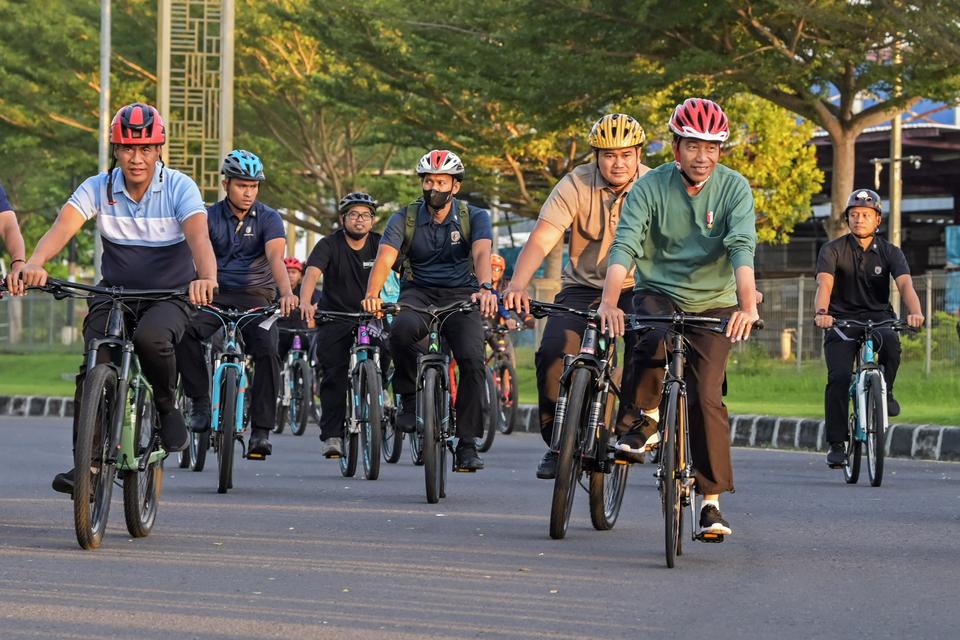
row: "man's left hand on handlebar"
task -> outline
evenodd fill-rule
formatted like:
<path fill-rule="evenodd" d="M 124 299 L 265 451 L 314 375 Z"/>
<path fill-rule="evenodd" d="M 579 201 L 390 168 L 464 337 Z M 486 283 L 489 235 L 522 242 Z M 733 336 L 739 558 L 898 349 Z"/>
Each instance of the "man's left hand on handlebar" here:
<path fill-rule="evenodd" d="M 917 329 L 921 328 L 924 324 L 925 318 L 922 313 L 911 313 L 907 315 L 906 321 L 907 325 L 912 328 Z"/>
<path fill-rule="evenodd" d="M 288 316 L 299 308 L 299 299 L 297 295 L 290 293 L 292 294 L 280 296 L 279 303 L 280 311 L 284 317 Z"/>
<path fill-rule="evenodd" d="M 615 304 L 610 304 L 606 302 L 601 302 L 597 311 L 599 317 L 601 332 L 614 337 L 623 336 L 625 331 L 625 319 L 624 312 Z"/>
<path fill-rule="evenodd" d="M 498 299 L 497 294 L 491 291 L 482 291 L 472 294 L 471 299 L 474 302 L 479 302 L 481 314 L 488 318 L 492 318 L 496 316 L 498 309 Z"/>
<path fill-rule="evenodd" d="M 203 278 L 199 278 L 190 283 L 189 288 L 189 299 L 192 305 L 200 305 L 211 304 L 213 301 L 214 293 L 218 285 L 216 279 Z"/>
<path fill-rule="evenodd" d="M 760 319 L 758 311 L 755 308 L 747 310 L 742 309 L 735 312 L 730 316 L 725 334 L 734 343 L 747 340 L 752 330 L 754 323 Z"/>

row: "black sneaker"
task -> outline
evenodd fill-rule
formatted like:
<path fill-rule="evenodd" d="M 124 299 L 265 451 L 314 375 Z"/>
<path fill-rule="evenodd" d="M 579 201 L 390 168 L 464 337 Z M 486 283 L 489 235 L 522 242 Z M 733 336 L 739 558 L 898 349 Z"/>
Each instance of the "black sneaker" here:
<path fill-rule="evenodd" d="M 396 425 L 399 430 L 405 433 L 414 433 L 416 429 L 416 394 L 405 394 L 401 396 L 401 407 L 396 418 Z"/>
<path fill-rule="evenodd" d="M 556 475 L 558 460 L 558 452 L 551 449 L 547 450 L 539 464 L 536 473 L 536 477 L 540 479 L 554 479 Z"/>
<path fill-rule="evenodd" d="M 205 433 L 209 431 L 211 427 L 211 415 L 210 402 L 209 398 L 197 398 L 191 400 L 190 426 L 190 430 L 195 433 Z"/>
<path fill-rule="evenodd" d="M 709 533 L 719 535 L 731 535 L 732 531 L 729 526 L 729 523 L 723 518 L 719 509 L 712 504 L 707 504 L 702 507 L 699 522 L 701 533 Z"/>
<path fill-rule="evenodd" d="M 189 434 L 182 414 L 178 409 L 174 409 L 169 413 L 159 415 L 161 441 L 165 450 L 170 453 L 182 451 L 186 449 L 189 443 Z"/>
<path fill-rule="evenodd" d="M 247 456 L 257 459 L 261 459 L 272 453 L 272 446 L 268 439 L 269 430 L 255 428 L 249 442 Z"/>
<path fill-rule="evenodd" d="M 454 470 L 471 472 L 483 469 L 484 464 L 477 451 L 476 446 L 472 441 L 469 442 L 462 438 L 454 453 Z"/>
<path fill-rule="evenodd" d="M 899 415 L 901 411 L 901 408 L 897 400 L 893 396 L 892 392 L 888 392 L 887 397 L 887 413 L 889 417 L 895 417 Z"/>
<path fill-rule="evenodd" d="M 846 465 L 847 461 L 846 444 L 845 442 L 834 442 L 830 444 L 830 448 L 827 457 L 827 463 L 830 468 L 840 468 Z"/>
<path fill-rule="evenodd" d="M 52 487 L 54 491 L 71 495 L 72 496 L 74 488 L 74 469 L 56 475 L 52 483 Z"/>
<path fill-rule="evenodd" d="M 659 432 L 657 430 L 657 423 L 648 416 L 644 417 L 634 423 L 632 427 L 625 433 L 621 435 L 615 447 L 617 457 L 631 462 L 640 463 L 645 462 L 645 454 L 655 448 L 660 442 Z"/>

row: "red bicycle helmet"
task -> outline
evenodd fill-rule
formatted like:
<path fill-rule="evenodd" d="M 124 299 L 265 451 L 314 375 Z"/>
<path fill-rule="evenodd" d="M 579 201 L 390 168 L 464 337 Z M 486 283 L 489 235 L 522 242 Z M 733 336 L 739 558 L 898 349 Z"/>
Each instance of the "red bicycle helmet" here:
<path fill-rule="evenodd" d="M 152 106 L 139 103 L 133 103 L 122 107 L 112 119 L 110 140 L 111 144 L 132 145 L 161 145 L 165 143 L 165 127 L 164 122 L 157 109 Z"/>
<path fill-rule="evenodd" d="M 286 257 L 284 261 L 285 268 L 290 269 L 292 268 L 302 272 L 304 268 L 302 262 L 298 259 L 294 257 Z"/>
<path fill-rule="evenodd" d="M 696 98 L 690 98 L 677 106 L 669 122 L 669 128 L 676 135 L 683 138 L 691 138 L 714 142 L 725 142 L 729 136 L 728 120 L 721 107 L 711 100 Z"/>

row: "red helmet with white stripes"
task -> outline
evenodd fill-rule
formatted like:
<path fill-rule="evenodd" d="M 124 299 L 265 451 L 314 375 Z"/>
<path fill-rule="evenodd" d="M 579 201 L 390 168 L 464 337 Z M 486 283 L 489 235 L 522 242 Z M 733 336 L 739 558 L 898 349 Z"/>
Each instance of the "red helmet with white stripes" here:
<path fill-rule="evenodd" d="M 140 103 L 132 103 L 119 109 L 113 119 L 111 124 L 110 143 L 124 145 L 163 145 L 165 141 L 165 127 L 164 122 L 157 109 L 152 106 Z"/>
<path fill-rule="evenodd" d="M 417 165 L 416 172 L 421 178 L 425 175 L 432 174 L 443 174 L 450 175 L 462 182 L 464 178 L 465 170 L 464 166 L 460 158 L 453 151 L 446 150 L 434 149 L 423 155 Z"/>
<path fill-rule="evenodd" d="M 677 106 L 669 122 L 669 128 L 676 135 L 683 138 L 691 138 L 714 142 L 725 142 L 729 136 L 729 129 L 727 117 L 719 105 L 710 100 L 698 98 L 690 98 Z"/>

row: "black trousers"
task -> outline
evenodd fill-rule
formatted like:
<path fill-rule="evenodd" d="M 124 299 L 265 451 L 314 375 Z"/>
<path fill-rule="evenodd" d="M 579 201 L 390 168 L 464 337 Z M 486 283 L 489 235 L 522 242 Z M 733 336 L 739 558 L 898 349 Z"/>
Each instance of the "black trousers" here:
<path fill-rule="evenodd" d="M 843 334 L 854 340 L 844 341 L 835 330 L 827 331 L 824 338 L 824 351 L 828 372 L 828 379 L 825 392 L 826 437 L 828 442 L 846 442 L 848 435 L 849 392 L 858 344 L 857 340 L 863 333 L 864 329 L 843 329 Z M 901 346 L 898 333 L 890 329 L 881 329 L 876 331 L 878 337 L 874 342 L 874 347 L 879 357 L 878 360 L 884 371 L 888 394 L 892 392 L 901 358 Z"/>
<path fill-rule="evenodd" d="M 564 354 L 579 354 L 581 340 L 586 327 L 586 321 L 579 316 L 569 315 L 549 316 L 535 358 L 541 436 L 546 443 L 550 445 L 554 424 L 554 417 L 562 372 Z M 636 335 L 629 331 L 624 338 L 625 346 L 623 376 L 621 385 L 622 395 L 616 429 L 621 433 L 632 425 L 643 407 L 635 405 L 633 390 L 636 384 L 635 367 L 633 363 Z M 567 285 L 555 297 L 554 303 L 578 309 L 588 309 L 599 304 L 602 290 L 580 285 Z M 622 292 L 618 306 L 626 313 L 633 313 L 632 291 Z"/>
<path fill-rule="evenodd" d="M 276 414 L 276 403 L 280 382 L 280 363 L 278 353 L 278 333 L 275 323 L 267 331 L 260 327 L 261 318 L 247 323 L 241 331 L 245 353 L 252 357 L 255 368 L 250 398 L 251 422 L 254 429 L 271 429 L 275 426 Z M 221 321 L 211 314 L 201 311 L 190 324 L 176 348 L 177 364 L 186 395 L 191 398 L 205 399 L 209 404 L 209 390 L 210 380 L 204 359 L 201 341 L 207 339 L 222 327 Z M 216 294 L 214 298 L 214 306 L 241 310 L 270 304 L 273 300 L 265 294 L 227 291 Z"/>
<path fill-rule="evenodd" d="M 175 345 L 181 338 L 195 311 L 187 302 L 178 300 L 163 300 L 159 301 L 129 301 L 126 306 L 130 309 L 124 313 L 125 334 L 131 336 L 142 371 L 153 389 L 155 404 L 159 413 L 166 414 L 174 409 L 177 374 L 175 355 Z M 105 337 L 111 304 L 109 298 L 97 297 L 89 301 L 89 311 L 83 322 L 84 342 Z M 74 429 L 74 437 L 85 371 L 85 361 L 81 366 L 77 381 Z M 109 361 L 110 352 L 103 349 L 98 357 L 101 362 Z"/>
<path fill-rule="evenodd" d="M 441 326 L 441 335 L 449 347 L 457 363 L 459 374 L 456 408 L 457 435 L 462 438 L 476 438 L 482 434 L 482 403 L 485 381 L 484 342 L 484 330 L 479 310 L 466 313 L 453 313 L 448 315 Z M 404 308 L 394 320 L 390 333 L 390 348 L 395 362 L 394 391 L 402 395 L 416 393 L 417 357 L 426 351 L 423 342 L 429 331 L 429 317 Z M 401 291 L 399 303 L 422 307 L 446 305 L 458 300 L 468 301 L 474 290 L 466 288 L 441 289 L 406 286 Z"/>
<path fill-rule="evenodd" d="M 734 490 L 728 411 L 723 401 L 723 389 L 727 359 L 732 345 L 725 335 L 710 331 L 693 329 L 685 332 L 688 348 L 684 370 L 687 393 L 690 445 L 697 487 L 701 494 L 715 494 Z M 635 365 L 639 369 L 636 402 L 642 407 L 651 408 L 657 406 L 661 397 L 667 346 L 664 341 L 668 331 L 664 327 L 642 335 L 637 342 Z M 633 300 L 636 314 L 657 315 L 669 314 L 680 311 L 671 298 L 657 293 L 640 291 Z M 707 310 L 696 315 L 719 317 L 728 317 L 737 307 L 725 307 Z"/>

